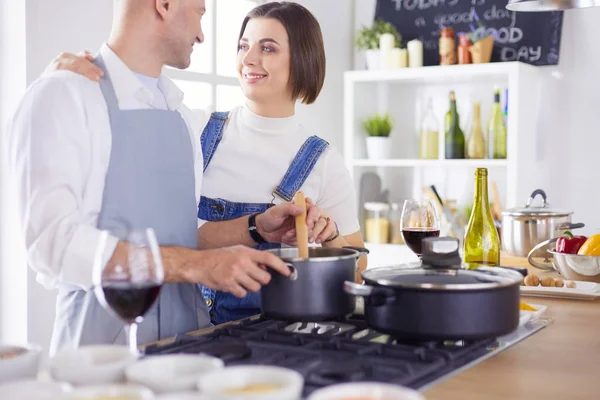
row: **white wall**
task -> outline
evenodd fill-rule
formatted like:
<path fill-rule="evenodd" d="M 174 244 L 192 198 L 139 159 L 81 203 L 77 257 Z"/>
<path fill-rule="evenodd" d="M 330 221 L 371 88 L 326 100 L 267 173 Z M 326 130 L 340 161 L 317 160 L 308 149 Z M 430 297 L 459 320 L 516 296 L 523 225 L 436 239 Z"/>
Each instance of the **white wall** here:
<path fill-rule="evenodd" d="M 20 343 L 26 341 L 27 329 L 27 271 L 24 261 L 23 247 L 19 238 L 16 208 L 16 201 L 10 194 L 9 187 L 11 186 L 3 159 L 0 158 L 0 340 L 7 342 Z M 25 22 L 26 14 L 24 2 L 8 0 L 0 0 L 0 155 L 3 148 L 2 134 L 8 118 L 26 87 L 25 60 Z"/>

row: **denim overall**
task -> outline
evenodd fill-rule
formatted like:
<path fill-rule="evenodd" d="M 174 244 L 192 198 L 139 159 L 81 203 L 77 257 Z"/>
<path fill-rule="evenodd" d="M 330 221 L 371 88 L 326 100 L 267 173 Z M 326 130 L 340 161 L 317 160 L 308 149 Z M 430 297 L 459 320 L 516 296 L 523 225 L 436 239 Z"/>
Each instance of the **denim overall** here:
<path fill-rule="evenodd" d="M 273 190 L 273 201 L 275 194 L 286 201 L 290 201 L 306 180 L 320 156 L 329 144 L 324 140 L 316 136 L 312 136 L 307 139 L 299 150 L 279 185 Z M 252 316 L 260 313 L 260 294 L 249 292 L 245 298 L 240 299 L 228 293 L 218 291 L 202 286 L 202 291 L 211 316 L 212 324 L 219 324 Z M 219 198 L 213 199 L 202 196 L 198 209 L 198 217 L 203 220 L 210 221 L 223 221 L 235 219 L 243 216 L 266 211 L 274 203 L 245 203 L 233 202 Z M 222 138 L 223 132 L 228 116 L 228 112 L 215 112 L 211 116 L 201 136 L 201 141 L 204 160 L 204 170 L 206 170 Z M 277 243 L 265 243 L 254 248 L 262 250 L 282 247 Z"/>
<path fill-rule="evenodd" d="M 110 121 L 112 142 L 110 160 L 106 176 L 101 209 L 97 224 L 98 229 L 107 230 L 120 239 L 126 239 L 127 228 L 141 229 L 152 227 L 160 245 L 179 246 L 197 249 L 198 243 L 193 149 L 187 126 L 178 111 L 151 109 L 120 110 L 111 80 L 102 60 L 99 56 L 93 62 L 105 71 L 105 76 L 100 81 L 100 86 L 106 102 Z M 57 313 L 51 347 L 51 354 L 64 347 L 94 344 L 125 344 L 124 323 L 102 307 L 92 290 L 60 290 L 57 299 Z M 138 343 L 143 344 L 206 327 L 210 325 L 210 318 L 201 292 L 196 284 L 166 283 L 162 287 L 159 297 L 144 317 L 138 331 Z"/>

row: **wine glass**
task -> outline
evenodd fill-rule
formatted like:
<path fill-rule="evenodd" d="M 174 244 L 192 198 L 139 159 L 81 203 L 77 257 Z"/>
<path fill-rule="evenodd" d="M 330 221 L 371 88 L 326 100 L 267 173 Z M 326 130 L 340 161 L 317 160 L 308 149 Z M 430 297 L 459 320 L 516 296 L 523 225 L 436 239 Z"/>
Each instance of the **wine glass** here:
<path fill-rule="evenodd" d="M 104 255 L 109 232 L 103 231 L 96 254 L 93 277 L 94 290 L 97 298 L 102 306 L 125 323 L 128 344 L 131 352 L 137 354 L 137 324 L 142 322 L 144 316 L 158 298 L 164 279 L 164 272 L 158 243 L 153 228 L 128 230 L 125 238 L 126 248 L 121 255 L 118 249 L 111 260 L 107 263 Z"/>
<path fill-rule="evenodd" d="M 431 201 L 427 200 L 421 200 L 409 199 L 404 202 L 401 219 L 401 232 L 405 243 L 410 249 L 414 253 L 420 258 L 422 253 L 422 239 L 429 237 L 438 237 L 440 233 L 440 222 L 436 210 Z"/>

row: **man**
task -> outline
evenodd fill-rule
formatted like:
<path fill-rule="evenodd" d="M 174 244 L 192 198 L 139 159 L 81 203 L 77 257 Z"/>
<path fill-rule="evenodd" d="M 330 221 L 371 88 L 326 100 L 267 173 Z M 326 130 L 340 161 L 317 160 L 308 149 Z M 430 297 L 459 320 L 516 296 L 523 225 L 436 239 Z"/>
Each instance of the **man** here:
<path fill-rule="evenodd" d="M 57 313 L 51 347 L 51 354 L 64 346 L 98 343 L 124 342 L 123 325 L 100 306 L 92 291 L 92 268 L 102 229 L 112 232 L 101 258 L 108 269 L 128 258 L 125 225 L 131 228 L 153 227 L 158 237 L 165 271 L 165 283 L 156 306 L 148 314 L 138 333 L 140 344 L 208 326 L 211 321 L 197 283 L 242 297 L 249 291 L 257 291 L 271 279 L 263 265 L 287 276 L 289 268 L 273 254 L 253 250 L 256 234 L 276 243 L 293 228 L 293 218 L 305 210 L 292 204 L 279 205 L 256 217 L 255 224 L 246 217 L 217 224 L 209 244 L 211 248 L 236 244 L 248 245 L 198 251 L 197 210 L 202 177 L 202 157 L 199 137 L 200 127 L 190 111 L 182 103 L 182 92 L 160 72 L 164 65 L 180 68 L 188 68 L 193 45 L 204 41 L 200 22 L 205 10 L 205 0 L 116 0 L 113 27 L 107 44 L 103 45 L 94 62 L 105 72 L 98 84 L 74 73 L 61 71 L 46 75 L 32 84 L 28 90 L 7 130 L 9 160 L 19 179 L 23 221 L 29 264 L 38 274 L 38 280 L 49 288 L 58 288 Z M 309 210 L 307 222 L 311 228 L 317 218 L 317 211 Z"/>

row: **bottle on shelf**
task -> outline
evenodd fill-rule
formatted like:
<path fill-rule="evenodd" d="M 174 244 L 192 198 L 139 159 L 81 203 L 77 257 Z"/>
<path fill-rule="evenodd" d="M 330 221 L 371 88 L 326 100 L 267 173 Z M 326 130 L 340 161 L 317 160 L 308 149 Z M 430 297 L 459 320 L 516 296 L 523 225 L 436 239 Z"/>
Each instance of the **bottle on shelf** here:
<path fill-rule="evenodd" d="M 487 140 L 488 154 L 488 158 L 493 159 L 506 159 L 507 155 L 507 132 L 503 113 L 501 109 L 500 100 L 500 91 L 498 87 L 495 87 L 494 92 L 494 102 L 488 126 L 488 135 Z"/>
<path fill-rule="evenodd" d="M 460 127 L 459 115 L 457 110 L 455 92 L 451 90 L 450 95 L 450 116 L 447 130 L 445 133 L 445 159 L 465 159 L 465 140 L 463 132 Z"/>
<path fill-rule="evenodd" d="M 467 140 L 466 150 L 466 154 L 467 158 L 472 159 L 481 159 L 485 158 L 485 142 L 481 125 L 480 110 L 480 102 L 475 102 L 473 105 L 473 115 L 471 129 L 469 136 Z"/>
<path fill-rule="evenodd" d="M 432 100 L 430 97 L 427 101 L 427 106 L 425 114 L 421 124 L 419 136 L 419 158 L 424 159 L 439 159 L 439 127 L 433 111 Z"/>
<path fill-rule="evenodd" d="M 488 197 L 488 172 L 486 168 L 477 168 L 475 174 L 475 187 L 474 200 L 467 227 L 463 244 L 463 260 L 468 269 L 477 269 L 480 265 L 495 266 L 500 266 L 500 243 L 499 238 L 491 212 Z"/>

